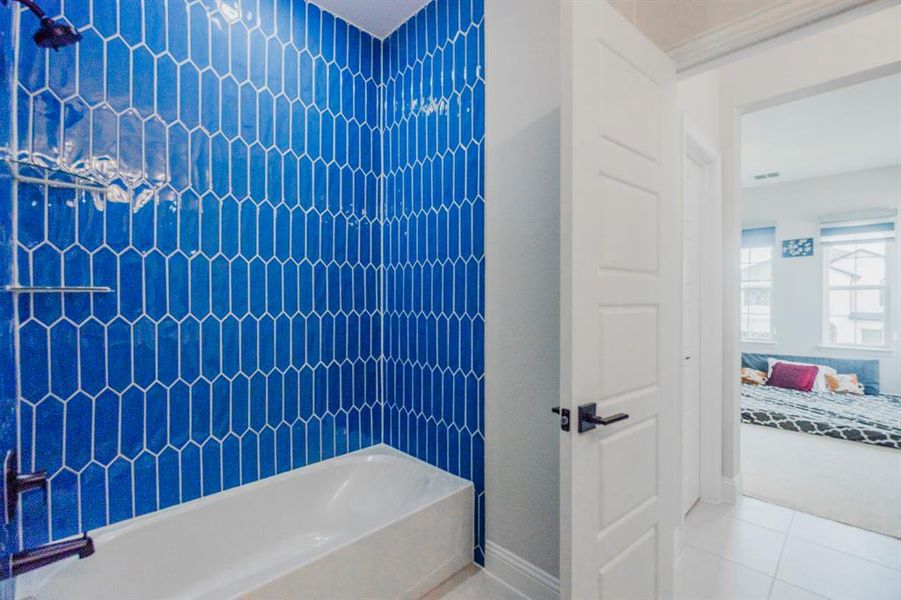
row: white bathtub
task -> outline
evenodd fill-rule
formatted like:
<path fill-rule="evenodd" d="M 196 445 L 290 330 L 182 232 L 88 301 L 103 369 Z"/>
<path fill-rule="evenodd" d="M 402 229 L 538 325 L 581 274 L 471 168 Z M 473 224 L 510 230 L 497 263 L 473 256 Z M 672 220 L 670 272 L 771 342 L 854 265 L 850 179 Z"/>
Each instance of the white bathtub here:
<path fill-rule="evenodd" d="M 86 560 L 71 559 L 18 577 L 16 595 L 18 599 L 56 600 L 224 598 L 416 598 L 471 562 L 473 533 L 473 484 L 381 445 L 92 532 L 97 552 Z"/>

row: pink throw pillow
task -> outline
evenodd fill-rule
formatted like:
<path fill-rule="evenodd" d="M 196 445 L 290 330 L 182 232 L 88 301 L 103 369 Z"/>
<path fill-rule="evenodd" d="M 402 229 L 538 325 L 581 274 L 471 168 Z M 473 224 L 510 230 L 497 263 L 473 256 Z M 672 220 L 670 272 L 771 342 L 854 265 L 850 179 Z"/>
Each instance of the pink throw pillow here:
<path fill-rule="evenodd" d="M 777 362 L 773 366 L 772 372 L 766 385 L 807 392 L 811 391 L 818 374 L 818 367 Z"/>

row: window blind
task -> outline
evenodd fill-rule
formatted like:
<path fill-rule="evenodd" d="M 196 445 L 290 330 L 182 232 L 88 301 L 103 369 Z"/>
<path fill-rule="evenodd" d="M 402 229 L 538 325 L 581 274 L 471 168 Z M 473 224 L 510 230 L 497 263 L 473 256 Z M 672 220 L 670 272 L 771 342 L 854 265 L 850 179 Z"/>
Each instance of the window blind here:
<path fill-rule="evenodd" d="M 742 230 L 741 248 L 757 248 L 773 246 L 775 242 L 776 229 L 774 225 L 769 227 L 762 227 L 746 229 Z"/>
<path fill-rule="evenodd" d="M 821 228 L 820 236 L 822 244 L 835 244 L 851 242 L 882 241 L 893 241 L 895 236 L 895 227 L 893 221 L 881 221 L 879 222 L 858 222 L 832 223 Z"/>

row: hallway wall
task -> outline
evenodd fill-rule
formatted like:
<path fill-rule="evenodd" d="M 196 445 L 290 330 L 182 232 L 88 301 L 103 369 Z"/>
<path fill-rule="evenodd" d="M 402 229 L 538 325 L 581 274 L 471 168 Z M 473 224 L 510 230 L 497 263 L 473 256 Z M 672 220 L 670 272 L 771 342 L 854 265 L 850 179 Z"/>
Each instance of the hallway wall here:
<path fill-rule="evenodd" d="M 559 3 L 552 0 L 532 1 L 504 0 L 487 3 L 486 12 L 488 70 L 491 74 L 487 91 L 488 148 L 486 170 L 487 195 L 487 302 L 486 393 L 490 400 L 486 408 L 486 470 L 490 492 L 487 505 L 488 569 L 501 568 L 492 561 L 492 547 L 508 551 L 553 578 L 559 571 L 559 418 L 550 413 L 550 408 L 559 404 L 560 300 L 560 168 L 561 20 Z M 515 571 L 493 573 L 514 576 Z"/>

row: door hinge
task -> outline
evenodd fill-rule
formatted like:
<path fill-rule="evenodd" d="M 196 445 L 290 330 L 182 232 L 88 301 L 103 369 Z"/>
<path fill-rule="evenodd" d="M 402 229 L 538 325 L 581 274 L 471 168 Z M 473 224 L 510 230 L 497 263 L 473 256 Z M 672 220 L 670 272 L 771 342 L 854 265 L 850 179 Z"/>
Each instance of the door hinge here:
<path fill-rule="evenodd" d="M 570 431 L 570 410 L 566 408 L 555 407 L 550 410 L 554 413 L 560 415 L 560 424 L 561 430 L 566 431 Z"/>

